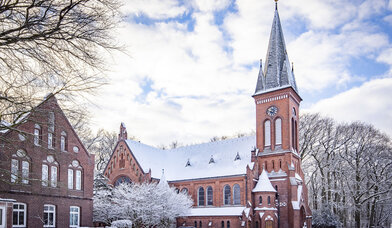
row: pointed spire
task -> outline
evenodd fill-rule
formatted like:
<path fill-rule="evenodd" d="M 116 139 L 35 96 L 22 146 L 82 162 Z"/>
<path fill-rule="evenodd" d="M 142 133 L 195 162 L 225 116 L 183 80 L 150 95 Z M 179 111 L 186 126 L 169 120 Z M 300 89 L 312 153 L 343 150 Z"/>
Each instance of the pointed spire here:
<path fill-rule="evenodd" d="M 268 177 L 267 171 L 266 171 L 263 166 L 263 170 L 259 177 L 258 181 L 255 187 L 252 191 L 253 192 L 276 192 L 276 190 L 272 185 Z"/>
<path fill-rule="evenodd" d="M 157 187 L 164 188 L 170 188 L 167 181 L 166 180 L 164 173 L 164 169 L 162 169 L 162 175 L 158 184 Z"/>
<path fill-rule="evenodd" d="M 260 68 L 260 72 L 258 78 L 255 95 L 260 94 L 266 91 L 271 91 L 287 87 L 291 87 L 298 93 L 294 75 L 291 70 L 292 70 L 287 53 L 286 47 L 277 6 L 277 0 L 275 0 L 276 6 L 270 37 L 264 71 L 264 74 L 261 65 Z"/>

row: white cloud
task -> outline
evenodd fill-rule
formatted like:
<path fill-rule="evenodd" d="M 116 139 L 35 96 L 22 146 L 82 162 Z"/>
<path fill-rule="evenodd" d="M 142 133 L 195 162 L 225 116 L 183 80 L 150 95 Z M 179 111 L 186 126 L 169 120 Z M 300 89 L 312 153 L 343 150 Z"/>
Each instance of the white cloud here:
<path fill-rule="evenodd" d="M 385 17 L 384 16 L 384 21 L 388 22 L 392 27 L 392 14 L 390 15 L 389 15 Z M 391 1 L 392 3 L 392 0 Z"/>
<path fill-rule="evenodd" d="M 230 5 L 231 1 L 232 0 L 212 0 L 214 1 L 208 0 L 194 0 L 193 5 L 193 6 L 201 11 L 217 11 L 222 10 L 226 8 Z"/>
<path fill-rule="evenodd" d="M 149 17 L 155 19 L 163 19 L 176 17 L 181 15 L 186 12 L 185 6 L 181 6 L 177 0 L 151 0 L 147 1 L 143 0 L 124 0 L 123 5 L 121 9 L 124 14 L 134 14 L 136 15 L 145 14 Z"/>
<path fill-rule="evenodd" d="M 392 48 L 390 48 L 385 50 L 378 56 L 377 61 L 382 62 L 388 64 L 392 66 Z"/>
<path fill-rule="evenodd" d="M 392 126 L 392 99 L 390 99 L 392 96 L 392 78 L 385 78 L 383 79 L 376 79 L 363 84 L 362 86 L 354 88 L 330 98 L 319 101 L 315 105 L 311 107 L 309 111 L 316 112 L 320 112 L 321 114 L 330 116 L 339 121 L 349 122 L 356 121 L 361 121 L 373 124 L 378 128 L 391 135 L 392 135 L 392 130 L 390 126 Z"/>
<path fill-rule="evenodd" d="M 389 10 L 391 10 L 392 12 L 392 0 L 389 0 L 389 5 L 388 6 Z"/>
<path fill-rule="evenodd" d="M 374 15 L 379 13 L 383 10 L 385 9 L 387 3 L 386 0 L 365 0 L 359 7 L 358 14 L 358 18 L 362 20 L 365 19 L 367 19 Z"/>

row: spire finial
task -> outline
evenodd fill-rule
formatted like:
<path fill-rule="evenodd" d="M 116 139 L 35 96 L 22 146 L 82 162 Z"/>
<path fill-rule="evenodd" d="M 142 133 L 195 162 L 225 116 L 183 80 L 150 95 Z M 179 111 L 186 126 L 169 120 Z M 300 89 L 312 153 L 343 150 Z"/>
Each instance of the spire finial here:
<path fill-rule="evenodd" d="M 278 9 L 277 2 L 278 4 L 278 0 L 274 0 L 275 2 L 275 7 L 276 11 Z"/>

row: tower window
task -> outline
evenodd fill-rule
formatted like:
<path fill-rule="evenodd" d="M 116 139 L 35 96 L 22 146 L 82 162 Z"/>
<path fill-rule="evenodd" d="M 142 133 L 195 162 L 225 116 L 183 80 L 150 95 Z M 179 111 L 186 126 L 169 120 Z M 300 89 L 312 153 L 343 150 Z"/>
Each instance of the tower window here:
<path fill-rule="evenodd" d="M 267 147 L 271 145 L 271 134 L 270 136 L 271 128 L 271 123 L 268 119 L 266 122 L 265 120 L 264 127 L 264 137 L 265 143 L 264 141 L 264 146 Z"/>
<path fill-rule="evenodd" d="M 280 118 L 277 118 L 275 121 L 275 145 L 281 145 L 282 143 L 282 139 L 281 122 L 282 122 Z"/>

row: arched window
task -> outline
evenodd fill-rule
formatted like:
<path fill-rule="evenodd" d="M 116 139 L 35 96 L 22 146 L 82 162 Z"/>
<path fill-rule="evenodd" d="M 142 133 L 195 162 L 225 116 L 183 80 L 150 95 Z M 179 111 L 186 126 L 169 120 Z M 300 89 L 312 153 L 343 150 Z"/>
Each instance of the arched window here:
<path fill-rule="evenodd" d="M 213 205 L 213 188 L 210 186 L 208 186 L 207 189 L 207 205 Z"/>
<path fill-rule="evenodd" d="M 199 227 L 202 228 L 202 221 L 199 221 Z"/>
<path fill-rule="evenodd" d="M 233 187 L 233 204 L 239 204 L 241 203 L 240 196 L 240 186 L 237 184 L 236 183 Z"/>
<path fill-rule="evenodd" d="M 268 196 L 267 201 L 268 205 L 272 204 L 271 203 L 271 199 L 270 196 Z"/>
<path fill-rule="evenodd" d="M 258 221 L 256 221 L 255 226 L 255 228 L 259 228 L 259 224 Z"/>
<path fill-rule="evenodd" d="M 276 184 L 275 187 L 276 191 L 278 191 L 278 186 Z"/>
<path fill-rule="evenodd" d="M 227 221 L 227 228 L 230 228 L 230 221 Z"/>
<path fill-rule="evenodd" d="M 46 159 L 46 160 L 43 161 L 42 168 L 42 186 L 48 186 L 50 181 L 50 185 L 52 187 L 57 187 L 58 175 L 58 169 L 59 165 L 57 161 L 56 162 L 54 158 L 52 155 L 48 155 Z M 50 176 L 50 180 L 49 179 Z"/>
<path fill-rule="evenodd" d="M 67 138 L 67 134 L 64 130 L 63 132 L 62 130 L 60 140 L 60 145 L 61 151 L 67 151 L 68 146 L 67 143 L 68 145 Z"/>
<path fill-rule="evenodd" d="M 224 190 L 224 205 L 228 205 L 230 204 L 231 194 L 231 190 L 229 185 L 225 185 Z"/>
<path fill-rule="evenodd" d="M 267 163 L 267 161 L 265 161 L 264 165 L 264 169 L 267 170 L 268 170 Z"/>
<path fill-rule="evenodd" d="M 268 120 L 264 122 L 264 146 L 267 147 L 271 145 L 271 134 L 270 136 L 271 128 L 271 122 Z"/>
<path fill-rule="evenodd" d="M 182 193 L 187 194 L 188 193 L 188 189 L 186 188 L 182 188 L 181 191 Z"/>
<path fill-rule="evenodd" d="M 274 171 L 275 169 L 275 164 L 273 159 L 272 163 L 272 167 Z"/>
<path fill-rule="evenodd" d="M 125 176 L 123 176 L 119 177 L 115 182 L 114 185 L 117 186 L 123 183 L 132 183 L 131 179 L 129 177 Z"/>
<path fill-rule="evenodd" d="M 282 166 L 282 162 L 283 161 L 279 160 L 279 167 L 281 170 Z"/>
<path fill-rule="evenodd" d="M 175 191 L 178 195 L 180 191 L 178 188 L 175 188 Z"/>
<path fill-rule="evenodd" d="M 36 124 L 35 123 L 34 130 L 34 144 L 37 146 L 39 146 L 41 141 L 42 141 L 42 131 L 40 125 Z"/>
<path fill-rule="evenodd" d="M 282 122 L 280 118 L 277 118 L 275 121 L 275 145 L 281 145 L 282 143 L 282 139 L 281 122 Z"/>
<path fill-rule="evenodd" d="M 297 134 L 298 130 L 297 132 L 297 121 L 294 122 L 295 126 L 295 130 L 294 128 L 295 132 L 295 139 L 294 143 L 295 141 L 294 146 L 295 150 L 298 151 L 297 144 L 298 137 Z"/>
<path fill-rule="evenodd" d="M 259 196 L 259 204 L 262 205 L 262 196 Z"/>
<path fill-rule="evenodd" d="M 295 149 L 297 149 L 296 146 L 297 148 L 296 137 L 296 120 L 295 122 L 294 118 L 292 118 L 292 145 L 293 149 L 297 150 Z"/>
<path fill-rule="evenodd" d="M 195 227 L 197 227 L 197 221 L 195 221 L 194 224 Z"/>
<path fill-rule="evenodd" d="M 205 204 L 205 200 L 204 189 L 203 187 L 199 187 L 198 192 L 198 205 L 200 206 L 204 206 Z"/>
<path fill-rule="evenodd" d="M 68 189 L 82 190 L 82 168 L 77 160 L 73 160 L 71 164 L 68 167 Z"/>
<path fill-rule="evenodd" d="M 224 228 L 225 227 L 224 223 L 225 224 L 223 220 L 221 223 L 221 228 Z"/>
<path fill-rule="evenodd" d="M 24 150 L 19 149 L 16 153 L 12 155 L 11 164 L 11 183 L 15 183 L 19 182 L 25 184 L 29 184 L 30 163 L 31 161 L 30 157 L 28 156 Z"/>

